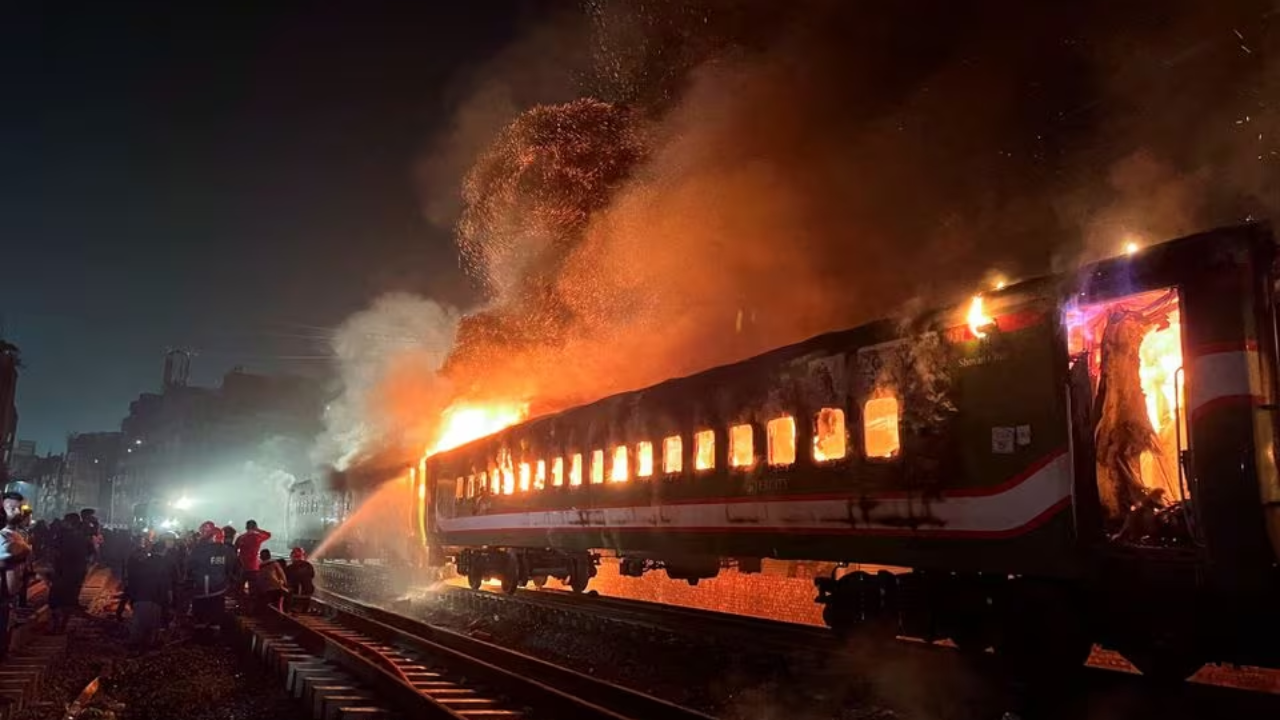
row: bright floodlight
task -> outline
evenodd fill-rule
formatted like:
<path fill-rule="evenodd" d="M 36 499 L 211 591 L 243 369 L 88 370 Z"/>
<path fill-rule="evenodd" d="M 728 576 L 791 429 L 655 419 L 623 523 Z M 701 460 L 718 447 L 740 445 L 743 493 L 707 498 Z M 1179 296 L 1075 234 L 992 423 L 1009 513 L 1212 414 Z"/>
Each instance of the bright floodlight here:
<path fill-rule="evenodd" d="M 140 439 L 135 439 L 134 445 L 140 446 L 142 444 L 142 440 Z"/>
<path fill-rule="evenodd" d="M 163 520 L 160 524 L 160 527 L 164 529 L 171 529 L 177 525 L 176 520 L 171 518 Z"/>
<path fill-rule="evenodd" d="M 175 509 L 182 510 L 187 510 L 192 506 L 193 502 L 190 498 L 183 496 L 172 502 L 172 504 Z"/>
<path fill-rule="evenodd" d="M 1126 255 L 1133 255 L 1137 253 L 1140 249 L 1139 245 L 1135 242 L 1129 241 L 1131 242 L 1126 243 L 1124 248 Z"/>

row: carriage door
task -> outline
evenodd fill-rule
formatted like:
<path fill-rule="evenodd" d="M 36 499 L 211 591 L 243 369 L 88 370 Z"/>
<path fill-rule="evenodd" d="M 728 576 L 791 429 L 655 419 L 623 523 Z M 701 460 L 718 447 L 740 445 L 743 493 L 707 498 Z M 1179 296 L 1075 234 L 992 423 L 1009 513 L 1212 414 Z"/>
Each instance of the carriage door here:
<path fill-rule="evenodd" d="M 1110 538 L 1121 543 L 1162 547 L 1185 545 L 1193 539 L 1193 519 L 1183 460 L 1187 445 L 1180 296 L 1176 288 L 1165 288 L 1072 308 L 1065 315 L 1072 365 L 1074 422 L 1087 422 L 1086 429 L 1092 439 L 1094 467 L 1103 528 Z M 1082 406 L 1089 408 L 1088 418 L 1082 417 Z"/>

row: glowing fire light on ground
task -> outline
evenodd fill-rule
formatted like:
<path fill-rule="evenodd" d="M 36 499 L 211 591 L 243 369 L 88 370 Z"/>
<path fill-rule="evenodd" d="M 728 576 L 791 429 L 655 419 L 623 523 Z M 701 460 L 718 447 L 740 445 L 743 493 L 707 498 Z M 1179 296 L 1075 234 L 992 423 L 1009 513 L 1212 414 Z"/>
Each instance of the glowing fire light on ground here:
<path fill-rule="evenodd" d="M 986 332 L 983 328 L 988 328 L 994 325 L 995 320 L 985 313 L 983 297 L 980 295 L 975 295 L 972 299 L 966 319 L 970 330 L 976 338 L 982 338 L 986 336 Z"/>

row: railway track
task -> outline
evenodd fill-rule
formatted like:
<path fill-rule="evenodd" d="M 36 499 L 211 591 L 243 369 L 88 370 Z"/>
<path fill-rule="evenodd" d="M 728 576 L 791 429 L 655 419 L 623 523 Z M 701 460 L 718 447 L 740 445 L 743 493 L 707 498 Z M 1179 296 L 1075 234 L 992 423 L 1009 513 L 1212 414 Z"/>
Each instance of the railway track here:
<path fill-rule="evenodd" d="M 292 616 L 273 612 L 260 623 L 257 645 L 288 678 L 295 697 L 310 701 L 318 717 L 449 718 L 457 720 L 512 720 L 548 718 L 582 720 L 708 720 L 709 716 L 474 638 L 437 628 L 331 593 L 323 593 L 318 614 Z M 323 687 L 345 688 L 347 706 L 324 708 Z M 359 682 L 360 688 L 342 684 L 326 686 L 307 681 L 309 674 L 329 683 L 336 673 Z"/>
<path fill-rule="evenodd" d="M 625 624 L 637 628 L 682 633 L 691 633 L 705 641 L 712 638 L 730 643 L 749 641 L 754 646 L 767 646 L 777 651 L 828 654 L 839 651 L 840 644 L 834 635 L 825 628 L 674 605 L 596 595 L 580 595 L 558 590 L 518 590 L 512 597 L 495 592 L 450 586 L 447 590 L 456 600 L 475 608 L 494 602 L 515 602 L 555 613 L 587 613 L 613 623 Z"/>
<path fill-rule="evenodd" d="M 774 651 L 815 658 L 839 655 L 847 650 L 827 628 L 646 601 L 604 596 L 579 595 L 564 591 L 546 589 L 534 590 L 521 589 L 511 596 L 485 589 L 474 591 L 464 587 L 450 586 L 445 591 L 463 606 L 478 609 L 492 603 L 513 602 L 555 613 L 585 613 L 608 622 L 676 633 L 694 633 L 701 638 L 727 642 L 746 642 L 755 647 L 765 646 Z M 1207 665 L 1191 679 L 1192 684 L 1280 695 L 1280 671 L 1262 668 L 1238 668 Z M 1137 677 L 1137 670 L 1117 652 L 1096 646 L 1087 662 L 1087 675 L 1114 674 Z M 905 637 L 900 644 L 903 651 L 914 654 L 949 653 L 953 646 L 948 642 L 931 644 Z"/>

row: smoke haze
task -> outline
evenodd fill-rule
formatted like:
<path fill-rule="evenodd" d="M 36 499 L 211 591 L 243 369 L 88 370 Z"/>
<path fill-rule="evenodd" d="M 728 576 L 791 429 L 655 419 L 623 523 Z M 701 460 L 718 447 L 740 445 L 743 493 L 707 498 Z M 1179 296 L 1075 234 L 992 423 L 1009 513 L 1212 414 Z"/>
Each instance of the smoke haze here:
<path fill-rule="evenodd" d="M 462 258 L 492 303 L 464 318 L 430 303 L 379 306 L 350 320 L 345 328 L 388 322 L 416 341 L 371 353 L 339 350 L 350 399 L 334 410 L 337 443 L 407 447 L 431 432 L 421 424 L 452 397 L 532 400 L 535 414 L 631 389 L 892 313 L 913 298 L 936 304 L 970 292 L 994 269 L 1014 279 L 1115 253 L 1128 240 L 1152 241 L 1262 215 L 1275 204 L 1276 70 L 1275 9 L 1257 2 L 1024 3 L 858 3 L 827 1 L 596 0 L 540 26 L 484 67 L 466 73 L 454 125 L 424 162 L 424 208 L 437 223 L 456 217 Z"/>
<path fill-rule="evenodd" d="M 343 393 L 325 409 L 325 428 L 312 455 L 317 462 L 345 472 L 358 465 L 381 480 L 403 469 L 404 463 L 422 452 L 433 429 L 431 420 L 445 408 L 452 393 L 448 383 L 437 372 L 453 343 L 458 320 L 457 311 L 437 303 L 400 292 L 379 297 L 370 307 L 348 318 L 335 332 L 331 343 L 340 371 Z"/>

